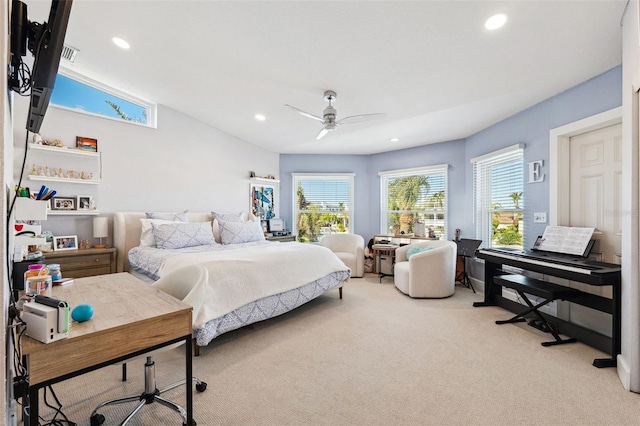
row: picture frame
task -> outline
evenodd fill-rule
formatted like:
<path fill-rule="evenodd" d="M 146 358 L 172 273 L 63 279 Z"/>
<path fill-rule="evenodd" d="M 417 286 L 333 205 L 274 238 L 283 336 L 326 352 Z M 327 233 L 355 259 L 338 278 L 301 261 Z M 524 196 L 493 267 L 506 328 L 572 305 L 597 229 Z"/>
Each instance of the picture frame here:
<path fill-rule="evenodd" d="M 265 234 L 269 232 L 269 221 L 265 219 L 260 220 L 262 229 Z"/>
<path fill-rule="evenodd" d="M 51 210 L 76 210 L 77 206 L 76 197 L 53 197 L 51 200 Z"/>
<path fill-rule="evenodd" d="M 76 235 L 71 235 L 67 236 L 53 236 L 53 247 L 54 251 L 77 250 L 78 248 L 78 241 Z"/>
<path fill-rule="evenodd" d="M 93 199 L 92 196 L 86 195 L 78 195 L 77 198 L 77 210 L 82 211 L 86 211 L 91 210 L 91 207 Z"/>
<path fill-rule="evenodd" d="M 91 152 L 97 152 L 98 150 L 98 143 L 97 139 L 90 138 L 78 136 L 76 138 L 76 147 L 81 150 Z"/>
<path fill-rule="evenodd" d="M 285 228 L 284 219 L 276 218 L 272 219 L 269 219 L 269 232 L 280 232 L 285 231 Z"/>

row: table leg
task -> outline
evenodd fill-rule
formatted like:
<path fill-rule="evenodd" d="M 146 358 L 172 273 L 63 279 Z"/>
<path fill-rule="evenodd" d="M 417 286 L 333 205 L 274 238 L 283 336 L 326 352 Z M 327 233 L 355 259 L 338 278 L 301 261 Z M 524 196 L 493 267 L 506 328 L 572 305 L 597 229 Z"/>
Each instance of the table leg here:
<path fill-rule="evenodd" d="M 186 363 L 185 367 L 186 373 L 186 394 L 187 426 L 194 426 L 193 415 L 193 390 L 192 376 L 193 378 L 192 369 L 192 353 L 191 336 L 187 336 L 185 339 L 185 344 L 186 348 L 185 353 L 185 359 Z"/>

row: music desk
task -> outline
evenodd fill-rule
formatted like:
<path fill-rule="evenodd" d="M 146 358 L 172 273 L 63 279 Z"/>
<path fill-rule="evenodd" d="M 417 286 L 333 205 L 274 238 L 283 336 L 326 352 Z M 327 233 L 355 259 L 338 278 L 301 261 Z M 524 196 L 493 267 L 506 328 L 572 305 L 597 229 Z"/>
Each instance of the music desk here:
<path fill-rule="evenodd" d="M 25 335 L 22 338 L 22 350 L 29 376 L 29 396 L 30 407 L 25 418 L 25 424 L 38 425 L 39 390 L 44 387 L 127 359 L 161 347 L 181 341 L 185 341 L 185 376 L 188 385 L 192 376 L 192 307 L 156 289 L 127 273 L 120 273 L 75 279 L 72 285 L 53 288 L 53 297 L 67 301 L 71 309 L 80 304 L 86 303 L 93 306 L 94 314 L 91 320 L 82 323 L 72 322 L 68 338 L 47 344 L 42 343 Z M 186 385 L 186 406 L 188 425 L 193 424 L 192 386 Z"/>

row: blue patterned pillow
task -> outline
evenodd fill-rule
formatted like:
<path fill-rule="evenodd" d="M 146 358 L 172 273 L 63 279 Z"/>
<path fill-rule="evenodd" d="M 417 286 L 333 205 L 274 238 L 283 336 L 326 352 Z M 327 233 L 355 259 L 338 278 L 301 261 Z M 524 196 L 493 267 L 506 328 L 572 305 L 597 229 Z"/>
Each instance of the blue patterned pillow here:
<path fill-rule="evenodd" d="M 431 250 L 434 248 L 432 247 L 421 247 L 415 246 L 417 247 L 412 247 L 407 250 L 406 254 L 406 258 L 408 259 L 414 254 L 416 254 Z"/>
<path fill-rule="evenodd" d="M 222 245 L 223 244 L 234 244 L 265 240 L 264 233 L 260 221 L 238 222 L 230 222 L 218 220 Z"/>
<path fill-rule="evenodd" d="M 190 223 L 177 222 L 166 224 L 157 224 L 153 223 L 153 232 L 157 247 L 163 249 L 176 249 L 204 245 L 210 245 L 217 244 L 214 239 L 210 222 L 200 222 Z"/>
<path fill-rule="evenodd" d="M 146 215 L 148 219 L 156 219 L 173 221 L 180 222 L 188 222 L 187 214 L 188 210 L 183 211 L 185 212 L 175 213 L 165 213 L 151 212 L 147 212 Z"/>

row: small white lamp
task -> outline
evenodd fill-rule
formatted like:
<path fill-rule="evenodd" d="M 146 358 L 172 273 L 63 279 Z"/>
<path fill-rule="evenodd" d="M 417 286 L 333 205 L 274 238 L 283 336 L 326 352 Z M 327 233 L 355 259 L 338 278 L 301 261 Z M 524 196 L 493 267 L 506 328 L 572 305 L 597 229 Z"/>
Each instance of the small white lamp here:
<path fill-rule="evenodd" d="M 108 217 L 97 217 L 93 219 L 93 238 L 100 238 L 100 243 L 93 246 L 96 248 L 105 248 L 108 246 L 102 243 L 102 238 L 106 238 L 108 235 Z"/>

